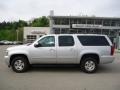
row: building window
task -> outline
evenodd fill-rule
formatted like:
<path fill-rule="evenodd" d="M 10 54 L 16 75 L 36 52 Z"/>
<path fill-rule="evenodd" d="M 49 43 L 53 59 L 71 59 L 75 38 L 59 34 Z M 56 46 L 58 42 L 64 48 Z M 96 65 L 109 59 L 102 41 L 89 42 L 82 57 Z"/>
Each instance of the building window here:
<path fill-rule="evenodd" d="M 86 34 L 93 34 L 94 33 L 94 29 L 86 29 Z"/>
<path fill-rule="evenodd" d="M 78 24 L 77 19 L 72 19 L 71 22 L 71 24 L 77 24 L 77 22 Z"/>
<path fill-rule="evenodd" d="M 62 28 L 60 33 L 63 34 L 69 33 L 69 32 L 67 28 L 63 29 Z"/>
<path fill-rule="evenodd" d="M 116 36 L 116 30 L 110 30 L 110 36 Z"/>
<path fill-rule="evenodd" d="M 36 40 L 37 36 L 35 35 L 27 35 L 27 43 L 31 43 Z"/>
<path fill-rule="evenodd" d="M 72 31 L 71 29 L 69 33 L 72 34 L 76 34 L 77 33 L 77 29 L 72 29 Z"/>
<path fill-rule="evenodd" d="M 102 34 L 107 35 L 109 35 L 109 30 L 107 29 L 103 29 L 102 32 Z"/>
<path fill-rule="evenodd" d="M 60 19 L 54 19 L 54 24 L 56 25 L 60 25 Z"/>
<path fill-rule="evenodd" d="M 101 34 L 101 29 L 94 29 L 94 34 Z"/>
<path fill-rule="evenodd" d="M 54 28 L 56 29 L 53 29 L 55 34 L 60 34 L 60 29 L 58 28 Z"/>
<path fill-rule="evenodd" d="M 60 19 L 61 25 L 69 25 L 69 19 L 68 18 L 66 19 Z"/>
<path fill-rule="evenodd" d="M 108 20 L 104 20 L 103 22 L 103 26 L 110 26 L 111 25 L 110 22 L 112 21 Z"/>
<path fill-rule="evenodd" d="M 86 19 L 81 19 L 81 24 L 86 24 Z"/>
<path fill-rule="evenodd" d="M 69 19 L 67 18 L 63 19 L 65 18 L 60 18 L 58 19 L 54 19 L 54 24 L 57 25 L 69 25 Z"/>
<path fill-rule="evenodd" d="M 86 24 L 86 19 L 78 19 L 78 24 Z"/>
<path fill-rule="evenodd" d="M 116 21 L 114 20 L 111 21 L 111 26 L 116 26 Z"/>
<path fill-rule="evenodd" d="M 120 20 L 112 20 L 111 22 L 111 26 L 120 26 Z"/>
<path fill-rule="evenodd" d="M 85 34 L 86 32 L 86 30 L 84 29 L 78 29 L 78 33 L 81 34 Z"/>
<path fill-rule="evenodd" d="M 100 19 L 96 20 L 95 19 L 95 24 L 98 25 L 102 25 L 102 20 L 98 20 Z"/>
<path fill-rule="evenodd" d="M 117 23 L 117 26 L 120 26 L 120 19 Z"/>
<path fill-rule="evenodd" d="M 27 39 L 36 39 L 36 35 L 27 35 Z"/>
<path fill-rule="evenodd" d="M 78 19 L 78 24 L 81 24 L 81 19 Z"/>
<path fill-rule="evenodd" d="M 88 19 L 87 22 L 87 24 L 94 24 L 94 20 L 90 19 Z"/>
<path fill-rule="evenodd" d="M 80 29 L 78 29 L 78 33 L 81 34 L 82 34 L 82 30 Z"/>

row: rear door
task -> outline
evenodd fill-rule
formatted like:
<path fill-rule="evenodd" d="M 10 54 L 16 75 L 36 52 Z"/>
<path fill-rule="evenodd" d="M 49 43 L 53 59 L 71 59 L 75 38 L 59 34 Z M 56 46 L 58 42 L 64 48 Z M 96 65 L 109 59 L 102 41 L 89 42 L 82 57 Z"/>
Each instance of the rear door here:
<path fill-rule="evenodd" d="M 76 63 L 77 55 L 77 53 L 74 39 L 72 35 L 66 35 L 68 36 L 64 35 L 60 35 L 59 37 L 58 35 L 58 39 L 57 54 L 57 63 L 67 64 L 68 63 L 72 63 L 70 64 Z"/>

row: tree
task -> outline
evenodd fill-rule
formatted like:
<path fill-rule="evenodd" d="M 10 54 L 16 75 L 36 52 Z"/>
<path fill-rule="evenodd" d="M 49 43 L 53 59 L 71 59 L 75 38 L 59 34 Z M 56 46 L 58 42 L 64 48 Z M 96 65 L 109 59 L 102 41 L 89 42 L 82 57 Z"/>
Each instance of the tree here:
<path fill-rule="evenodd" d="M 23 21 L 24 20 L 19 20 L 18 23 L 18 27 L 20 28 L 26 26 L 28 26 L 27 22 Z"/>
<path fill-rule="evenodd" d="M 12 41 L 16 40 L 16 34 L 17 36 L 16 31 L 17 30 L 19 30 L 19 34 L 18 37 L 21 42 L 23 39 L 23 27 L 29 26 L 38 27 L 48 27 L 49 25 L 49 19 L 45 16 L 41 16 L 43 17 L 35 18 L 28 26 L 28 23 L 26 21 L 22 20 L 11 22 L 4 22 L 6 21 L 0 22 L 0 40 L 12 40 Z"/>
<path fill-rule="evenodd" d="M 47 17 L 43 16 L 39 18 L 35 18 L 30 25 L 30 26 L 37 27 L 48 27 L 49 25 L 49 19 Z"/>

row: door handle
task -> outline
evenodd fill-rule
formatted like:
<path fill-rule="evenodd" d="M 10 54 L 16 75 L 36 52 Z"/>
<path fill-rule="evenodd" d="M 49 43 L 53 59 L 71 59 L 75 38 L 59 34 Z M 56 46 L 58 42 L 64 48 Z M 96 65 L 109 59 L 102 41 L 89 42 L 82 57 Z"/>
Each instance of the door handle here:
<path fill-rule="evenodd" d="M 73 51 L 73 48 L 70 48 L 70 51 Z"/>
<path fill-rule="evenodd" d="M 56 51 L 54 49 L 50 49 L 49 51 Z"/>

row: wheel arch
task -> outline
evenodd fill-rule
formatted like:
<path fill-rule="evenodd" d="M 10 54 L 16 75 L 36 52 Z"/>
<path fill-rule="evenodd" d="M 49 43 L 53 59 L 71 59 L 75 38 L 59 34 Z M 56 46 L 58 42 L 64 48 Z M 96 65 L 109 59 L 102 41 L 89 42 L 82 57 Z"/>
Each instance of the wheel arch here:
<path fill-rule="evenodd" d="M 26 54 L 13 54 L 12 56 L 11 54 L 10 61 L 10 67 L 13 59 L 14 58 L 18 56 L 25 57 L 29 64 L 30 64 L 28 57 Z"/>
<path fill-rule="evenodd" d="M 81 65 L 82 60 L 87 57 L 92 57 L 96 59 L 97 60 L 97 64 L 101 63 L 100 62 L 100 58 L 98 54 L 94 53 L 85 53 L 87 54 L 83 54 L 81 57 L 80 62 Z"/>

